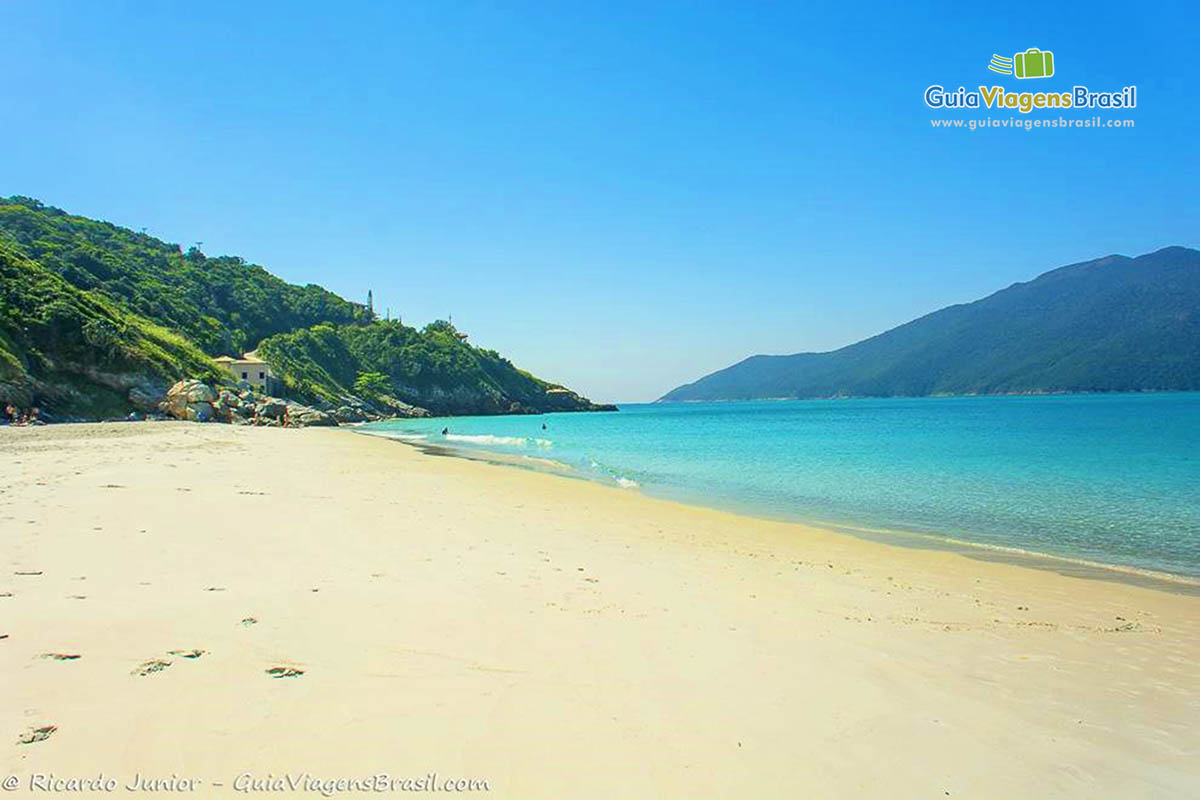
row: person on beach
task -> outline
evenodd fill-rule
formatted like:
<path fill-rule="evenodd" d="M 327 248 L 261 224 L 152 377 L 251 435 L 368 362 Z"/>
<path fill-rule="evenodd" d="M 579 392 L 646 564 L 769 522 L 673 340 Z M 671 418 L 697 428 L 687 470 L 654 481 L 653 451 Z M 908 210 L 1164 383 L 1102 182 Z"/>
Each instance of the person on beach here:
<path fill-rule="evenodd" d="M 3 424 L 11 424 L 15 425 L 17 420 L 17 409 L 11 404 L 7 404 L 5 410 Z"/>

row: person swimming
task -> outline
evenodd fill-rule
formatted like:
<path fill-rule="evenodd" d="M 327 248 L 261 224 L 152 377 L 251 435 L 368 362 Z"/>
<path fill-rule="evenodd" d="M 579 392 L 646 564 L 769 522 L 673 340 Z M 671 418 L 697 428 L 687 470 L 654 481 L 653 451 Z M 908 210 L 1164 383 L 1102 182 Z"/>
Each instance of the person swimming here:
<path fill-rule="evenodd" d="M 442 435 L 445 436 L 449 434 L 449 430 L 448 427 L 444 427 L 441 432 Z"/>

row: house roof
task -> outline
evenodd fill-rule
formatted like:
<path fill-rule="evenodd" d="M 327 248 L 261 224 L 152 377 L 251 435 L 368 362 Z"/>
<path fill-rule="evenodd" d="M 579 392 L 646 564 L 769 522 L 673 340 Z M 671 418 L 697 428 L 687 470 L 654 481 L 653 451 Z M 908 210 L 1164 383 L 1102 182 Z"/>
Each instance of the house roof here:
<path fill-rule="evenodd" d="M 235 358 L 228 356 L 222 356 L 214 358 L 214 362 L 227 365 L 237 364 L 246 365 L 257 365 L 266 364 L 267 362 L 257 356 L 257 351 L 252 351 L 247 353 L 241 358 Z"/>

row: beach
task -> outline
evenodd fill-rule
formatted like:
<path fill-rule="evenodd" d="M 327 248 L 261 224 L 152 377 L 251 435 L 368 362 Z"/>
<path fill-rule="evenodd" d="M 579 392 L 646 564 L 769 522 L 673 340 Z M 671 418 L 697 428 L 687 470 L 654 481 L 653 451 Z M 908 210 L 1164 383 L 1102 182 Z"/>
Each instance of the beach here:
<path fill-rule="evenodd" d="M 338 429 L 293 430 L 163 422 L 0 429 L 0 637 L 2 772 L 28 791 L 32 775 L 184 782 L 196 797 L 257 793 L 314 796 L 294 782 L 389 778 L 487 781 L 468 794 L 518 798 L 768 797 L 1177 798 L 1200 793 L 1200 596 L 1169 584 L 1083 577 L 652 499 L 630 490 L 524 469 L 430 454 L 402 444 Z"/>

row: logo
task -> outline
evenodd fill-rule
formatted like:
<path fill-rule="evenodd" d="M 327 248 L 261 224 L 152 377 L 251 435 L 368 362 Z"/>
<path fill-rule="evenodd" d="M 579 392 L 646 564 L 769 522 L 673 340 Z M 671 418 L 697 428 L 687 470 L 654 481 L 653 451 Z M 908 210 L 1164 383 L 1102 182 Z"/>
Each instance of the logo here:
<path fill-rule="evenodd" d="M 1012 75 L 1019 79 L 1046 78 L 1051 77 L 1055 74 L 1054 57 L 1052 52 L 1039 50 L 1038 48 L 1030 48 L 1024 52 L 1016 53 L 1011 59 L 994 53 L 987 68 L 994 72 L 1007 75 Z"/>
<path fill-rule="evenodd" d="M 1128 85 L 1116 90 L 1095 91 L 1080 83 L 1056 87 L 1052 84 L 1035 91 L 1011 91 L 1000 85 L 979 85 L 974 89 L 968 89 L 964 82 L 954 90 L 941 83 L 929 85 L 924 94 L 925 105 L 930 108 L 952 110 L 989 109 L 1003 111 L 1010 110 L 1025 115 L 1045 112 L 1058 113 L 1062 110 L 1087 110 L 1132 109 L 1137 107 L 1137 85 Z M 1009 57 L 993 53 L 987 67 L 992 72 L 1022 80 L 1052 78 L 1056 76 L 1056 60 L 1053 52 L 1033 47 Z"/>

